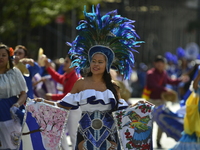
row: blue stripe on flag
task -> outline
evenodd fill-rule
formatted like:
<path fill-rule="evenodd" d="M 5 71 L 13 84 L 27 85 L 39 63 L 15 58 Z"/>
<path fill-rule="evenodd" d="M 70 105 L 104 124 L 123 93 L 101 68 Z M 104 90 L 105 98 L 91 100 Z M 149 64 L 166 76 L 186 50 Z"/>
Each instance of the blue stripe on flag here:
<path fill-rule="evenodd" d="M 41 132 L 35 132 L 30 134 L 31 138 L 32 147 L 31 145 L 32 148 L 33 146 L 33 150 L 45 150 L 44 146 L 42 142 Z M 29 129 L 29 131 L 37 130 L 39 128 L 38 124 L 35 119 L 35 118 L 32 117 L 30 112 L 27 112 L 26 123 Z M 22 143 L 20 147 L 20 150 L 22 150 L 23 140 Z"/>

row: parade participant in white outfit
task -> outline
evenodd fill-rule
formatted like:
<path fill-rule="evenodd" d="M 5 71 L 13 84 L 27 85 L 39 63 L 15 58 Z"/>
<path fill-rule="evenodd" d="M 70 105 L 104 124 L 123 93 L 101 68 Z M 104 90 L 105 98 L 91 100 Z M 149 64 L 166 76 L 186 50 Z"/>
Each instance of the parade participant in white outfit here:
<path fill-rule="evenodd" d="M 134 62 L 134 58 L 133 53 L 137 43 L 141 43 L 135 40 L 139 37 L 138 36 L 133 28 L 132 23 L 135 21 L 122 17 L 116 13 L 118 11 L 112 11 L 103 16 L 100 15 L 99 5 L 97 5 L 96 10 L 91 13 L 87 13 L 85 8 L 84 12 L 85 18 L 77 28 L 78 32 L 78 35 L 72 43 L 66 43 L 71 46 L 72 46 L 69 52 L 73 55 L 75 54 L 79 56 L 76 60 L 73 61 L 71 67 L 76 66 L 78 71 L 85 70 L 86 68 L 86 73 L 84 73 L 84 78 L 79 79 L 75 84 L 71 91 L 60 101 L 56 103 L 59 106 L 67 109 L 76 109 L 80 107 L 82 111 L 82 116 L 79 123 L 76 146 L 76 150 L 81 150 L 85 149 L 90 150 L 100 150 L 104 149 L 109 150 L 120 149 L 120 146 L 115 123 L 112 114 L 113 111 L 125 108 L 129 105 L 120 97 L 119 88 L 116 83 L 111 80 L 110 70 L 111 66 L 118 70 L 118 72 L 124 76 L 124 79 L 128 79 L 130 76 Z M 44 101 L 46 103 L 54 105 L 53 102 L 38 98 L 34 100 L 38 102 Z"/>
<path fill-rule="evenodd" d="M 13 63 L 12 62 L 11 57 L 14 53 L 12 48 L 10 48 L 3 44 L 0 44 L 0 149 L 6 150 L 10 149 L 15 150 L 19 147 L 22 126 L 21 123 L 23 121 L 18 119 L 20 118 L 23 119 L 23 113 L 21 118 L 18 116 L 20 113 L 19 107 L 24 104 L 25 100 L 26 102 L 27 94 L 26 96 L 27 89 L 25 80 L 18 68 L 13 67 Z"/>

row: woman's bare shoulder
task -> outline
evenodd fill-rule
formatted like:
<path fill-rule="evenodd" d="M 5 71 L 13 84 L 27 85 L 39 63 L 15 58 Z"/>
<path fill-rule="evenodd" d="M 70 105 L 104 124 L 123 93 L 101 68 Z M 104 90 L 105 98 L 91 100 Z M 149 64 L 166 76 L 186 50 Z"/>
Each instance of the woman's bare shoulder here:
<path fill-rule="evenodd" d="M 78 79 L 75 83 L 71 92 L 72 93 L 78 93 L 83 90 L 85 86 L 84 86 L 86 82 L 86 79 L 82 77 L 83 78 Z"/>
<path fill-rule="evenodd" d="M 76 81 L 76 84 L 83 84 L 85 82 L 86 78 L 83 77 L 79 79 Z"/>

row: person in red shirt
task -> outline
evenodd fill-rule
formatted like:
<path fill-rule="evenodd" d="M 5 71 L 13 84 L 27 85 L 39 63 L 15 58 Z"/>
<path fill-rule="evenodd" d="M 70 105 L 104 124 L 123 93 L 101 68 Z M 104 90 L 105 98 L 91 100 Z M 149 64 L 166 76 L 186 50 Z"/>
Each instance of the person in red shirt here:
<path fill-rule="evenodd" d="M 74 85 L 74 84 L 81 76 L 76 73 L 75 68 L 76 67 L 69 67 L 71 66 L 71 62 L 77 57 L 75 56 L 67 55 L 65 59 L 63 69 L 66 72 L 62 75 L 60 74 L 54 70 L 51 66 L 51 65 L 46 58 L 45 65 L 47 71 L 55 81 L 63 85 L 63 93 L 61 94 L 46 93 L 46 99 L 56 101 L 60 100 L 71 91 L 71 90 Z M 69 134 L 71 140 L 72 146 L 72 150 L 76 143 L 76 137 L 78 124 L 81 117 L 81 113 L 80 109 L 75 109 L 77 110 L 70 110 L 69 116 L 68 119 L 69 123 L 67 125 L 67 131 Z M 66 147 L 66 141 L 61 141 L 63 142 L 62 145 L 64 149 L 68 149 Z"/>
<path fill-rule="evenodd" d="M 77 74 L 74 67 L 70 68 L 71 62 L 72 60 L 73 62 L 73 57 L 72 57 L 69 55 L 67 55 L 65 59 L 63 69 L 66 72 L 62 75 L 57 72 L 57 71 L 52 68 L 50 62 L 46 61 L 45 64 L 47 72 L 48 72 L 55 81 L 63 85 L 63 92 L 62 94 L 58 94 L 48 93 L 46 95 L 46 99 L 55 101 L 60 100 L 67 94 L 70 92 L 75 82 L 79 79 L 79 75 L 77 75 Z"/>
<path fill-rule="evenodd" d="M 189 77 L 184 75 L 177 79 L 172 79 L 167 75 L 166 68 L 165 69 L 166 62 L 165 58 L 160 55 L 157 55 L 154 60 L 154 67 L 150 69 L 147 71 L 146 82 L 146 87 L 151 90 L 150 98 L 147 100 L 157 106 L 165 104 L 165 100 L 161 96 L 164 92 L 166 95 L 170 95 L 172 96 L 176 93 L 170 89 L 168 89 L 166 88 L 166 84 L 177 85 L 181 82 L 187 82 L 189 79 Z M 157 147 L 160 148 L 161 148 L 160 140 L 162 135 L 162 132 L 160 128 L 158 128 L 157 137 Z"/>
<path fill-rule="evenodd" d="M 154 67 L 147 71 L 146 83 L 146 87 L 147 85 L 148 89 L 151 89 L 150 99 L 152 99 L 154 101 L 161 100 L 163 103 L 163 101 L 161 97 L 162 92 L 168 92 L 170 95 L 171 90 L 166 88 L 166 84 L 177 85 L 183 80 L 181 78 L 177 79 L 172 79 L 168 76 L 166 71 L 165 70 L 165 64 L 166 66 L 165 59 L 161 56 L 159 54 L 154 61 Z"/>

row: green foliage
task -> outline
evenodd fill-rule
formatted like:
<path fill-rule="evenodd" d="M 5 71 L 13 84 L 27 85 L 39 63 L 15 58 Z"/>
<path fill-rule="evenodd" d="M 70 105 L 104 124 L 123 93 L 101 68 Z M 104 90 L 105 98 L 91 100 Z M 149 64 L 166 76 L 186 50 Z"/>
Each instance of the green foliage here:
<path fill-rule="evenodd" d="M 17 28 L 22 28 L 22 31 L 27 30 L 27 28 L 33 28 L 39 26 L 43 26 L 54 21 L 57 16 L 61 14 L 65 14 L 70 13 L 70 11 L 74 9 L 78 9 L 83 10 L 83 6 L 86 5 L 96 4 L 100 1 L 98 0 L 47 0 L 13 0 L 1 0 L 0 3 L 0 33 L 2 33 L 12 31 L 16 31 Z"/>

